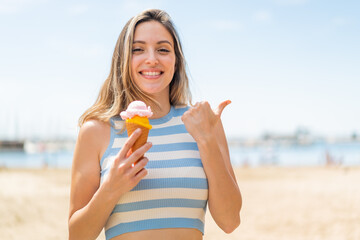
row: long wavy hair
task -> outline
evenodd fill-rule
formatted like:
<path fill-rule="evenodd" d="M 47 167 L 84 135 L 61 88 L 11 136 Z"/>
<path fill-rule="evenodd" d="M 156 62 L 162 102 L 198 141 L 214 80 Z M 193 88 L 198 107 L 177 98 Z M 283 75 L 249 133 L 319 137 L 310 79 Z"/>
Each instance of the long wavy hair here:
<path fill-rule="evenodd" d="M 156 9 L 151 9 L 144 11 L 130 19 L 126 24 L 121 32 L 116 44 L 113 55 L 110 73 L 101 88 L 98 96 L 94 104 L 82 114 L 79 120 L 79 126 L 91 119 L 99 120 L 104 122 L 108 122 L 110 118 L 125 110 L 130 103 L 135 100 L 142 100 L 159 108 L 161 107 L 157 101 L 148 94 L 142 91 L 135 83 L 131 75 L 131 70 L 132 48 L 135 29 L 139 23 L 151 21 L 156 21 L 162 24 L 169 32 L 173 36 L 174 48 L 176 59 L 174 76 L 169 86 L 169 98 L 171 106 L 191 104 L 191 96 L 188 77 L 186 71 L 186 64 L 179 37 L 174 25 L 170 17 L 165 11 Z"/>

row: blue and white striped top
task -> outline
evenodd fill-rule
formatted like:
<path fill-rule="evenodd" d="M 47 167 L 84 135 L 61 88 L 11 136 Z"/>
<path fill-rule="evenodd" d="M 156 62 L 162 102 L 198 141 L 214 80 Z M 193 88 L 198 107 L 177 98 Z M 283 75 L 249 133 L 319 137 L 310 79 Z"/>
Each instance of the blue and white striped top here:
<path fill-rule="evenodd" d="M 182 114 L 190 107 L 177 108 L 172 106 L 170 112 L 164 117 L 157 119 L 149 119 L 153 128 L 149 132 L 148 141 L 152 142 L 153 146 L 145 155 L 149 160 L 147 165 L 148 175 L 135 187 L 129 192 L 123 195 L 112 212 L 105 226 L 106 240 L 124 233 L 151 229 L 172 228 L 196 228 L 204 234 L 204 220 L 208 196 L 208 184 L 199 153 L 197 143 L 187 131 L 181 119 Z M 120 117 L 112 117 L 111 122 L 111 141 L 101 160 L 101 184 L 106 178 L 114 158 L 123 145 L 127 138 L 127 132 L 119 133 L 123 126 L 124 122 Z"/>

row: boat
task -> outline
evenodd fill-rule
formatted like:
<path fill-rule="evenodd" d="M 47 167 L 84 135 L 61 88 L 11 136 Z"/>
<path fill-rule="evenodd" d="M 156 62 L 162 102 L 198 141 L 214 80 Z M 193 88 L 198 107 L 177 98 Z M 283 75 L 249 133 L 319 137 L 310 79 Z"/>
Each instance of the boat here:
<path fill-rule="evenodd" d="M 25 142 L 24 141 L 16 140 L 0 140 L 0 151 L 24 151 L 24 146 Z"/>

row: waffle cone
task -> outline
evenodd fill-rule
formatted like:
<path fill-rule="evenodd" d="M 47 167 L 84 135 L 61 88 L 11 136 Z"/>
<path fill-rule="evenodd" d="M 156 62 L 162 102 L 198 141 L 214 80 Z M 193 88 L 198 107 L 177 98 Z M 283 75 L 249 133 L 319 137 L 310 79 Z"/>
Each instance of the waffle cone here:
<path fill-rule="evenodd" d="M 137 139 L 131 149 L 131 153 L 135 151 L 146 143 L 148 138 L 149 130 L 149 129 L 140 125 L 134 123 L 128 122 L 126 122 L 126 127 L 129 138 L 130 136 L 136 129 L 140 128 L 142 132 L 138 139 Z"/>

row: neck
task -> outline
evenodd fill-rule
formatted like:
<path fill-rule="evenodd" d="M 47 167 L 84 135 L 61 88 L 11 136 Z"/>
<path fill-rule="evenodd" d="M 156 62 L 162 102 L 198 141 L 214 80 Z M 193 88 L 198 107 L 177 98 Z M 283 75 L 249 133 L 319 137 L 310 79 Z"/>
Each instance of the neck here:
<path fill-rule="evenodd" d="M 154 105 L 150 105 L 153 112 L 151 119 L 155 119 L 163 117 L 169 113 L 171 106 L 169 101 L 165 103 L 160 103 L 160 108 Z"/>
<path fill-rule="evenodd" d="M 171 107 L 169 99 L 169 96 L 165 97 L 161 97 L 161 98 L 154 96 L 153 96 L 158 103 L 160 104 L 160 108 L 157 106 L 151 103 L 149 103 L 151 108 L 153 112 L 151 119 L 154 119 L 163 117 L 169 113 Z"/>

